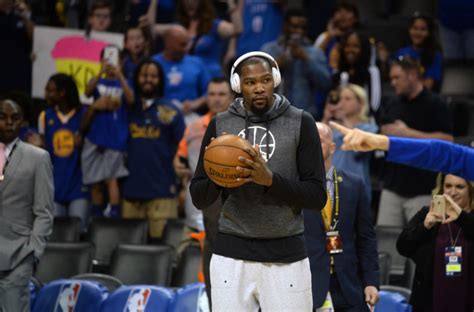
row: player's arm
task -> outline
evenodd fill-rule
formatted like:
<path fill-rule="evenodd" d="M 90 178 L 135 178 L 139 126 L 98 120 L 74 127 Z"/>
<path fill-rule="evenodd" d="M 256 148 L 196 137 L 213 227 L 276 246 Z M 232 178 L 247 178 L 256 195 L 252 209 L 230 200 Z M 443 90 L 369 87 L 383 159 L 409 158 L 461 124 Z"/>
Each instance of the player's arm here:
<path fill-rule="evenodd" d="M 206 148 L 210 143 L 212 138 L 217 137 L 216 130 L 216 122 L 214 117 L 210 122 L 206 130 L 202 143 L 198 162 L 196 170 L 190 184 L 190 191 L 192 199 L 193 204 L 200 210 L 204 209 L 214 202 L 215 202 L 221 192 L 221 188 L 209 179 L 207 175 L 204 170 L 203 161 L 203 156 Z"/>

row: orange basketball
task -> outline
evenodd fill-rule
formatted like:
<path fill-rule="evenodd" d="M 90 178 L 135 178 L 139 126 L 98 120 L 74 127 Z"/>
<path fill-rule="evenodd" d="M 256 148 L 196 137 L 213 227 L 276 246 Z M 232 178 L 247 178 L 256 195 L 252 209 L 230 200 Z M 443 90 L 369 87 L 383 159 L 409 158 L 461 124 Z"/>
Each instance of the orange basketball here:
<path fill-rule="evenodd" d="M 236 170 L 237 166 L 245 167 L 247 166 L 238 160 L 239 155 L 252 160 L 252 158 L 246 151 L 247 148 L 252 148 L 251 144 L 246 140 L 238 136 L 229 134 L 225 134 L 214 139 L 208 146 L 204 154 L 204 168 L 206 173 L 211 180 L 218 185 L 228 188 L 235 188 L 245 183 L 242 181 L 237 181 L 237 178 L 244 177 L 241 172 Z"/>

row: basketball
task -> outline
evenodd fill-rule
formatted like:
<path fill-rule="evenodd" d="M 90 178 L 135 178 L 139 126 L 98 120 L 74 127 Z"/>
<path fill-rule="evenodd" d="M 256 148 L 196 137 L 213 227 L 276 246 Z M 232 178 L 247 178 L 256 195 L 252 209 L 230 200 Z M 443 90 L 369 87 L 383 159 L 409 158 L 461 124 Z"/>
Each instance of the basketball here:
<path fill-rule="evenodd" d="M 242 181 L 237 181 L 237 178 L 244 177 L 241 172 L 236 170 L 236 166 L 247 167 L 237 159 L 241 156 L 249 159 L 253 159 L 246 151 L 247 148 L 252 148 L 251 144 L 246 140 L 238 136 L 229 134 L 225 134 L 214 139 L 208 146 L 204 154 L 204 168 L 207 175 L 213 182 L 220 186 L 228 188 L 232 188 L 240 186 L 245 183 Z"/>

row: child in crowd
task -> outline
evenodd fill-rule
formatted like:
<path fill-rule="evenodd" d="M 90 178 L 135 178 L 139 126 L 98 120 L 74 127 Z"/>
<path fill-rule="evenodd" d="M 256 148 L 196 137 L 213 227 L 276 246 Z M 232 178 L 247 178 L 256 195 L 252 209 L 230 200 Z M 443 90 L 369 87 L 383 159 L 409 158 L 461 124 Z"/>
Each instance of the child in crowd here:
<path fill-rule="evenodd" d="M 45 88 L 45 98 L 50 108 L 40 113 L 38 125 L 39 131 L 43 138 L 44 146 L 49 152 L 54 169 L 53 174 L 55 192 L 54 197 L 55 204 L 54 209 L 54 216 L 74 216 L 80 218 L 83 230 L 87 227 L 88 209 L 88 193 L 82 182 L 82 174 L 80 164 L 80 138 L 76 137 L 76 134 L 79 130 L 84 111 L 79 99 L 78 91 L 74 79 L 70 76 L 62 73 L 58 73 L 51 76 Z"/>
<path fill-rule="evenodd" d="M 125 31 L 124 45 L 123 68 L 123 72 L 125 76 L 128 81 L 133 81 L 133 74 L 138 64 L 144 59 L 150 56 L 151 47 L 150 36 L 146 32 L 145 28 L 135 27 L 130 27 Z"/>
<path fill-rule="evenodd" d="M 120 68 L 119 48 L 115 46 L 106 46 L 101 54 L 102 65 L 99 74 L 90 81 L 85 92 L 86 96 L 94 96 L 94 102 L 85 115 L 81 127 L 81 134 L 85 135 L 82 157 L 82 167 L 84 184 L 91 185 L 91 197 L 93 212 L 97 217 L 103 215 L 105 197 L 102 189 L 104 182 L 107 188 L 110 207 L 110 217 L 120 217 L 120 197 L 117 179 L 129 175 L 124 163 L 124 153 L 127 147 L 128 131 L 127 109 L 126 105 L 133 105 L 134 99 L 133 92 Z"/>

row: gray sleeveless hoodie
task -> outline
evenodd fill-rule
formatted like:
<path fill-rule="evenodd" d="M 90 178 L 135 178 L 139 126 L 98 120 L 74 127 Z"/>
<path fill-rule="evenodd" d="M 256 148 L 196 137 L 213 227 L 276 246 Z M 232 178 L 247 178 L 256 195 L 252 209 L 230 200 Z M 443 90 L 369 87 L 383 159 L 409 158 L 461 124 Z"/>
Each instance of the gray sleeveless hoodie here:
<path fill-rule="evenodd" d="M 256 115 L 244 109 L 242 98 L 237 98 L 227 112 L 218 114 L 216 118 L 216 130 L 218 135 L 223 132 L 236 134 L 249 140 L 252 145 L 259 144 L 262 157 L 267 160 L 267 164 L 271 171 L 289 180 L 298 180 L 297 155 L 303 111 L 290 105 L 287 99 L 275 93 L 273 107 L 263 115 Z M 268 188 L 253 183 L 249 183 L 237 188 L 228 190 L 228 195 L 223 205 L 219 228 L 220 232 L 248 238 L 263 238 L 268 239 L 292 236 L 303 232 L 303 223 L 301 211 L 292 204 L 292 197 L 285 200 L 277 199 L 268 192 Z"/>

